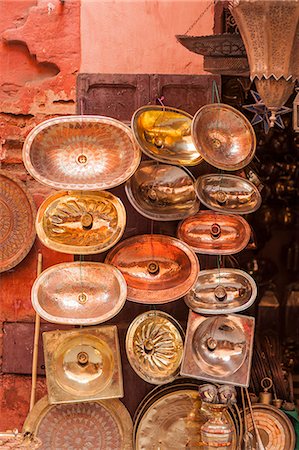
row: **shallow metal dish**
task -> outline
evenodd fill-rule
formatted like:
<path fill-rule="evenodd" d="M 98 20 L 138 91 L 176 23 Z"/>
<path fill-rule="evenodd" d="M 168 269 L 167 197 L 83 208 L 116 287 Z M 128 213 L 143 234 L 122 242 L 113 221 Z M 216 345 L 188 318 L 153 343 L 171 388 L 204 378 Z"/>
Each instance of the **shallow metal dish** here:
<path fill-rule="evenodd" d="M 199 265 L 197 257 L 191 249 L 184 243 L 176 239 L 169 236 L 159 235 L 142 235 L 132 237 L 121 242 L 110 251 L 106 258 L 105 262 L 113 265 L 121 271 L 127 283 L 127 298 L 138 303 L 155 304 L 166 303 L 177 299 L 183 296 L 192 288 L 196 281 L 199 271 Z"/>
<path fill-rule="evenodd" d="M 81 262 L 77 262 L 63 263 L 52 266 L 43 272 L 36 280 L 32 288 L 31 297 L 33 306 L 36 312 L 44 319 L 53 323 L 80 325 L 95 325 L 106 321 L 115 316 L 122 308 L 126 300 L 127 289 L 125 280 L 120 271 L 111 265 L 93 262 Z"/>
<path fill-rule="evenodd" d="M 94 254 L 103 252 L 107 250 L 117 243 L 122 236 L 126 223 L 126 212 L 121 200 L 109 192 L 102 191 L 82 192 L 68 192 L 60 191 L 46 199 L 39 208 L 36 221 L 36 228 L 38 236 L 43 244 L 53 250 L 64 253 L 77 254 Z"/>
<path fill-rule="evenodd" d="M 76 190 L 92 190 L 109 189 L 123 183 L 132 175 L 139 165 L 141 153 L 133 138 L 130 128 L 118 120 L 109 117 L 95 116 L 64 116 L 47 120 L 38 125 L 30 132 L 25 141 L 23 149 L 23 161 L 28 172 L 39 182 L 57 189 Z"/>
<path fill-rule="evenodd" d="M 149 105 L 140 108 L 134 113 L 131 123 L 131 127 L 135 138 L 142 151 L 148 156 L 156 160 L 163 162 L 177 165 L 192 166 L 199 164 L 202 160 L 200 149 L 197 149 L 192 140 L 191 131 L 192 115 L 172 107 Z"/>
<path fill-rule="evenodd" d="M 207 57 L 211 57 L 215 58 L 224 57 L 234 58 L 247 57 L 246 51 L 240 34 L 234 33 L 223 33 L 223 34 L 200 36 L 180 35 L 176 35 L 176 39 L 186 48 L 190 51 Z"/>
<path fill-rule="evenodd" d="M 199 203 L 195 191 L 193 178 L 187 173 L 185 169 L 170 165 L 162 164 L 152 161 L 144 161 L 126 184 L 125 188 L 128 198 L 132 205 L 139 213 L 148 218 L 159 221 L 180 220 L 199 211 Z"/>

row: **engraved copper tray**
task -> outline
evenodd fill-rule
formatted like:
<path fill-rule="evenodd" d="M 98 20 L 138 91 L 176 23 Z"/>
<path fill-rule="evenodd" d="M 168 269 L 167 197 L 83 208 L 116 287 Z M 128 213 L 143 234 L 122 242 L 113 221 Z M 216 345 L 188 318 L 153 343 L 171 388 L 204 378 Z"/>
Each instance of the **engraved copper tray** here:
<path fill-rule="evenodd" d="M 171 107 L 150 105 L 142 107 L 135 112 L 132 118 L 131 127 L 135 138 L 142 151 L 148 156 L 156 160 L 163 162 L 177 165 L 192 166 L 199 164 L 202 160 L 200 149 L 193 144 L 191 133 L 192 116 L 185 112 Z"/>
<path fill-rule="evenodd" d="M 77 402 L 122 397 L 123 393 L 122 373 L 118 338 L 116 326 L 102 326 L 97 328 L 93 327 L 66 331 L 57 330 L 52 332 L 43 332 L 43 339 L 49 403 L 53 404 Z"/>
<path fill-rule="evenodd" d="M 194 311 L 201 314 L 222 314 L 240 312 L 250 307 L 256 299 L 257 293 L 257 287 L 255 282 L 251 276 L 242 270 L 232 269 L 220 268 L 211 270 L 204 270 L 200 272 L 196 284 L 184 298 L 188 307 Z"/>
<path fill-rule="evenodd" d="M 261 206 L 261 196 L 256 186 L 245 178 L 226 174 L 211 174 L 207 175 L 203 175 L 197 179 L 195 186 L 197 194 L 201 202 L 210 209 L 221 212 L 229 213 L 246 214 L 256 211 Z"/>
<path fill-rule="evenodd" d="M 14 267 L 24 259 L 30 250 L 34 242 L 36 234 L 34 225 L 36 210 L 33 199 L 23 183 L 16 178 L 11 176 L 9 172 L 0 170 L 0 273 L 8 270 Z"/>
<path fill-rule="evenodd" d="M 170 315 L 162 311 L 148 311 L 137 316 L 129 326 L 126 337 L 126 350 L 128 359 L 131 366 L 140 377 L 149 383 L 156 384 L 162 384 L 172 381 L 178 375 L 183 353 L 183 349 L 184 333 L 179 323 Z"/>
<path fill-rule="evenodd" d="M 64 253 L 77 254 L 94 254 L 103 252 L 114 246 L 122 236 L 126 223 L 126 212 L 121 200 L 109 192 L 102 191 L 80 192 L 67 192 L 61 191 L 49 197 L 43 202 L 38 211 L 36 223 L 36 228 L 38 236 L 43 244 L 53 250 Z"/>
<path fill-rule="evenodd" d="M 234 33 L 223 33 L 223 34 L 200 36 L 180 35 L 176 35 L 176 39 L 186 48 L 190 51 L 208 57 L 218 58 L 221 57 L 238 58 L 242 57 L 247 58 L 247 54 L 240 34 Z"/>
<path fill-rule="evenodd" d="M 159 221 L 180 220 L 199 211 L 199 203 L 195 191 L 193 178 L 187 173 L 185 169 L 175 166 L 162 164 L 152 161 L 144 161 L 126 184 L 125 189 L 129 200 L 133 206 L 139 213 L 148 218 Z"/>
<path fill-rule="evenodd" d="M 224 214 L 207 211 L 202 211 L 195 215 L 189 217 L 179 224 L 178 231 L 178 238 L 187 243 L 195 252 L 205 254 L 215 254 L 224 255 L 238 253 L 246 247 L 250 239 L 251 231 L 250 227 L 246 221 L 240 216 L 233 214 Z"/>
<path fill-rule="evenodd" d="M 25 421 L 23 429 L 24 432 L 32 433 L 43 442 L 39 450 L 76 450 L 91 449 L 98 450 L 132 450 L 132 420 L 126 408 L 119 400 L 113 399 L 72 404 L 50 405 L 46 396 L 37 402 Z"/>
<path fill-rule="evenodd" d="M 141 153 L 133 138 L 130 128 L 121 122 L 109 117 L 95 116 L 65 116 L 44 121 L 33 129 L 26 138 L 23 149 L 23 161 L 28 172 L 39 182 L 57 189 L 76 190 L 92 190 L 109 189 L 125 182 L 136 170 L 140 161 Z"/>
<path fill-rule="evenodd" d="M 176 300 L 184 295 L 192 288 L 196 281 L 199 271 L 199 263 L 197 258 L 193 251 L 184 243 L 176 239 L 169 236 L 159 235 L 142 235 L 132 237 L 121 242 L 110 251 L 106 258 L 105 262 L 116 266 L 122 273 L 127 283 L 127 299 L 138 303 L 153 304 L 158 304 L 165 303 Z"/>
<path fill-rule="evenodd" d="M 227 170 L 237 170 L 242 168 L 249 164 L 254 155 L 256 146 L 256 137 L 252 126 L 244 115 L 234 108 L 225 104 L 216 104 L 204 105 L 195 115 L 192 122 L 192 137 L 195 145 L 200 151 L 202 156 L 209 164 L 220 169 Z"/>
<path fill-rule="evenodd" d="M 42 318 L 52 323 L 82 325 L 92 325 L 104 322 L 115 316 L 122 308 L 126 300 L 127 287 L 123 275 L 115 267 L 105 264 L 93 262 L 81 262 L 62 263 L 51 267 L 44 271 L 36 280 L 33 286 L 31 294 L 32 303 L 35 310 Z"/>

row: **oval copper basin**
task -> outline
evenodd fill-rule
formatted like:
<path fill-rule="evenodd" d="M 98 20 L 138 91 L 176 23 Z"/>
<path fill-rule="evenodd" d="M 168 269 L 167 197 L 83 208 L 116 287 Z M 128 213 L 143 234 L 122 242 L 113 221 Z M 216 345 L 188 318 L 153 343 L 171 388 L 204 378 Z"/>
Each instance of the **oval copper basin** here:
<path fill-rule="evenodd" d="M 33 129 L 26 138 L 23 149 L 23 159 L 26 169 L 37 181 L 57 189 L 84 190 L 110 189 L 121 184 L 129 178 L 138 167 L 141 155 L 140 151 L 133 138 L 130 128 L 121 122 L 108 117 L 96 116 L 65 116 L 44 121 Z"/>
<path fill-rule="evenodd" d="M 196 281 L 199 270 L 199 265 L 197 257 L 191 249 L 184 243 L 176 239 L 169 236 L 159 235 L 143 235 L 132 237 L 121 242 L 110 251 L 106 258 L 105 262 L 116 266 L 122 273 L 127 283 L 128 292 L 126 297 L 132 301 L 148 304 L 156 304 L 165 303 L 176 300 L 186 294 L 193 286 Z"/>
<path fill-rule="evenodd" d="M 128 198 L 132 205 L 139 213 L 148 218 L 160 221 L 179 220 L 189 216 L 197 212 L 199 208 L 199 202 L 196 195 L 194 187 L 194 182 L 191 176 L 182 168 L 175 166 L 163 164 L 159 164 L 153 161 L 144 161 L 140 166 L 135 173 L 126 184 L 125 188 Z"/>
<path fill-rule="evenodd" d="M 246 247 L 249 241 L 251 232 L 250 226 L 241 216 L 235 215 L 223 214 L 206 211 L 203 211 L 193 216 L 189 217 L 179 224 L 178 231 L 178 237 L 189 245 L 195 252 L 205 254 L 217 254 L 222 255 L 238 253 Z"/>
<path fill-rule="evenodd" d="M 244 115 L 234 108 L 225 104 L 215 104 L 204 105 L 195 115 L 192 122 L 192 137 L 195 145 L 198 149 L 205 160 L 214 167 L 225 170 L 237 170 L 246 166 L 252 159 L 254 155 L 256 146 L 256 140 L 255 133 L 251 124 Z"/>
<path fill-rule="evenodd" d="M 81 325 L 89 325 L 98 324 L 106 321 L 115 316 L 122 308 L 126 300 L 127 287 L 123 276 L 115 267 L 105 264 L 93 262 L 81 262 L 62 263 L 55 265 L 44 271 L 36 280 L 33 286 L 31 294 L 32 303 L 35 310 L 43 319 L 53 323 Z"/>
<path fill-rule="evenodd" d="M 246 179 L 237 176 L 225 174 L 210 174 L 199 177 L 196 182 L 195 186 L 197 194 L 201 202 L 210 209 L 217 211 L 230 213 L 245 214 L 251 213 L 257 210 L 261 204 L 261 196 L 256 186 Z"/>
<path fill-rule="evenodd" d="M 163 162 L 177 165 L 192 166 L 199 164 L 202 160 L 201 155 L 192 140 L 191 131 L 192 116 L 185 112 L 171 107 L 150 105 L 142 107 L 135 112 L 132 118 L 131 127 L 135 138 L 141 149 L 145 154 L 154 159 Z"/>
<path fill-rule="evenodd" d="M 61 191 L 49 197 L 43 202 L 38 211 L 36 222 L 36 228 L 38 236 L 43 244 L 53 250 L 64 253 L 77 254 L 94 254 L 103 252 L 112 247 L 121 237 L 124 231 L 126 222 L 126 214 L 125 209 L 121 201 L 115 196 L 109 192 L 102 191 L 94 192 L 67 192 Z"/>
<path fill-rule="evenodd" d="M 220 268 L 222 269 L 204 270 L 200 272 L 196 284 L 186 296 L 184 299 L 189 308 L 198 313 L 205 314 L 222 314 L 239 312 L 248 308 L 252 305 L 256 298 L 257 294 L 257 289 L 256 284 L 252 277 L 244 271 L 234 269 Z"/>

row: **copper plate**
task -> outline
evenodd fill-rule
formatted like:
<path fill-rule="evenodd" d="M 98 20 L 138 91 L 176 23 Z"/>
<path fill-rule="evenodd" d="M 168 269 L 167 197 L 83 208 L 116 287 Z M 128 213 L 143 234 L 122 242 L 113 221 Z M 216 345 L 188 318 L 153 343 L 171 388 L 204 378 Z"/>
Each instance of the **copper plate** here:
<path fill-rule="evenodd" d="M 223 34 L 200 36 L 180 35 L 176 35 L 176 39 L 186 48 L 190 51 L 204 56 L 216 58 L 223 57 L 233 58 L 247 57 L 246 51 L 240 34 L 234 33 L 223 33 Z"/>
<path fill-rule="evenodd" d="M 122 308 L 126 300 L 127 287 L 123 276 L 115 267 L 105 264 L 93 262 L 81 262 L 62 263 L 51 267 L 46 270 L 36 279 L 31 292 L 32 304 L 37 313 L 44 319 L 53 323 L 80 325 L 92 325 L 104 322 L 115 316 Z"/>
<path fill-rule="evenodd" d="M 202 211 L 195 215 L 189 217 L 179 224 L 178 231 L 178 238 L 185 242 L 197 253 L 208 254 L 215 254 L 224 255 L 238 253 L 246 247 L 249 241 L 251 233 L 250 225 L 241 216 L 225 214 L 207 211 Z"/>
<path fill-rule="evenodd" d="M 246 166 L 252 159 L 254 155 L 256 146 L 256 137 L 252 126 L 244 115 L 234 108 L 225 104 L 216 104 L 204 105 L 195 115 L 192 122 L 192 137 L 195 145 L 201 153 L 202 157 L 210 164 L 220 169 L 227 170 L 237 170 Z"/>
<path fill-rule="evenodd" d="M 148 218 L 159 221 L 180 220 L 199 211 L 199 202 L 196 195 L 194 187 L 194 180 L 185 169 L 170 165 L 162 164 L 152 161 L 144 161 L 126 184 L 125 189 L 129 200 L 133 206 L 139 213 Z"/>
<path fill-rule="evenodd" d="M 158 304 L 173 301 L 183 296 L 192 288 L 196 281 L 199 271 L 199 265 L 197 257 L 191 249 L 184 243 L 176 239 L 169 236 L 159 235 L 143 235 L 132 237 L 120 243 L 110 251 L 106 258 L 105 262 L 116 266 L 122 273 L 127 283 L 127 298 L 132 301 L 148 304 Z"/>
<path fill-rule="evenodd" d="M 121 200 L 109 192 L 102 191 L 80 192 L 69 192 L 60 191 L 46 199 L 39 208 L 36 221 L 36 228 L 38 236 L 43 244 L 53 250 L 64 253 L 79 254 L 94 254 L 103 252 L 115 245 L 122 236 L 126 223 L 126 212 Z"/>
<path fill-rule="evenodd" d="M 201 314 L 222 314 L 239 312 L 248 308 L 252 305 L 256 298 L 257 294 L 257 287 L 255 282 L 251 276 L 242 270 L 232 269 L 220 268 L 211 270 L 204 270 L 200 272 L 196 284 L 184 298 L 187 305 L 194 311 Z"/>
<path fill-rule="evenodd" d="M 11 176 L 9 172 L 0 170 L 0 273 L 8 270 L 14 267 L 23 260 L 30 250 L 34 242 L 36 234 L 34 225 L 36 210 L 33 200 L 29 192 L 25 187 L 23 183 L 16 178 Z"/>
<path fill-rule="evenodd" d="M 200 149 L 197 149 L 193 143 L 191 135 L 191 130 L 192 116 L 185 112 L 171 107 L 161 106 L 150 105 L 142 107 L 135 112 L 132 118 L 131 127 L 135 138 L 142 151 L 148 156 L 156 160 L 163 162 L 177 165 L 192 166 L 199 164 L 202 160 Z"/>
<path fill-rule="evenodd" d="M 136 170 L 140 161 L 141 153 L 134 141 L 130 128 L 121 122 L 109 117 L 95 116 L 65 116 L 44 121 L 33 129 L 26 138 L 23 149 L 23 161 L 28 172 L 39 182 L 57 189 L 76 190 L 92 190 L 109 189 L 125 182 Z"/>
<path fill-rule="evenodd" d="M 44 397 L 37 402 L 24 423 L 23 431 L 32 433 L 43 442 L 41 450 L 81 450 L 85 449 L 104 450 L 132 450 L 132 420 L 126 408 L 119 400 L 113 399 L 84 403 L 55 405 L 55 406 L 49 404 L 47 397 Z"/>
<path fill-rule="evenodd" d="M 228 213 L 247 214 L 255 211 L 261 206 L 261 196 L 256 186 L 245 178 L 226 174 L 210 174 L 199 177 L 196 182 L 196 191 L 199 198 L 202 203 L 209 208 L 216 211 Z"/>
<path fill-rule="evenodd" d="M 183 353 L 183 349 L 184 333 L 179 323 L 172 317 L 168 314 L 161 311 L 148 311 L 137 316 L 129 326 L 126 337 L 126 350 L 128 359 L 131 366 L 140 377 L 146 381 L 153 384 L 163 384 L 171 381 L 178 375 Z"/>

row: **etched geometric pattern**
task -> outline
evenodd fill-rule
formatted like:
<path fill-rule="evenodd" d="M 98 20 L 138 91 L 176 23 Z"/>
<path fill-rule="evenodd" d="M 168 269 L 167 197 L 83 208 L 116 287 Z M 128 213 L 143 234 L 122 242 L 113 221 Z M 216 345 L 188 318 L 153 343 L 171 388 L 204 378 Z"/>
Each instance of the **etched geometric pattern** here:
<path fill-rule="evenodd" d="M 285 450 L 291 448 L 290 445 L 288 433 L 285 424 L 283 424 L 280 418 L 272 414 L 270 414 L 265 411 L 254 410 L 254 420 L 257 427 L 266 450 Z M 247 415 L 248 426 L 248 430 L 254 434 L 254 429 L 252 421 L 251 414 Z"/>

